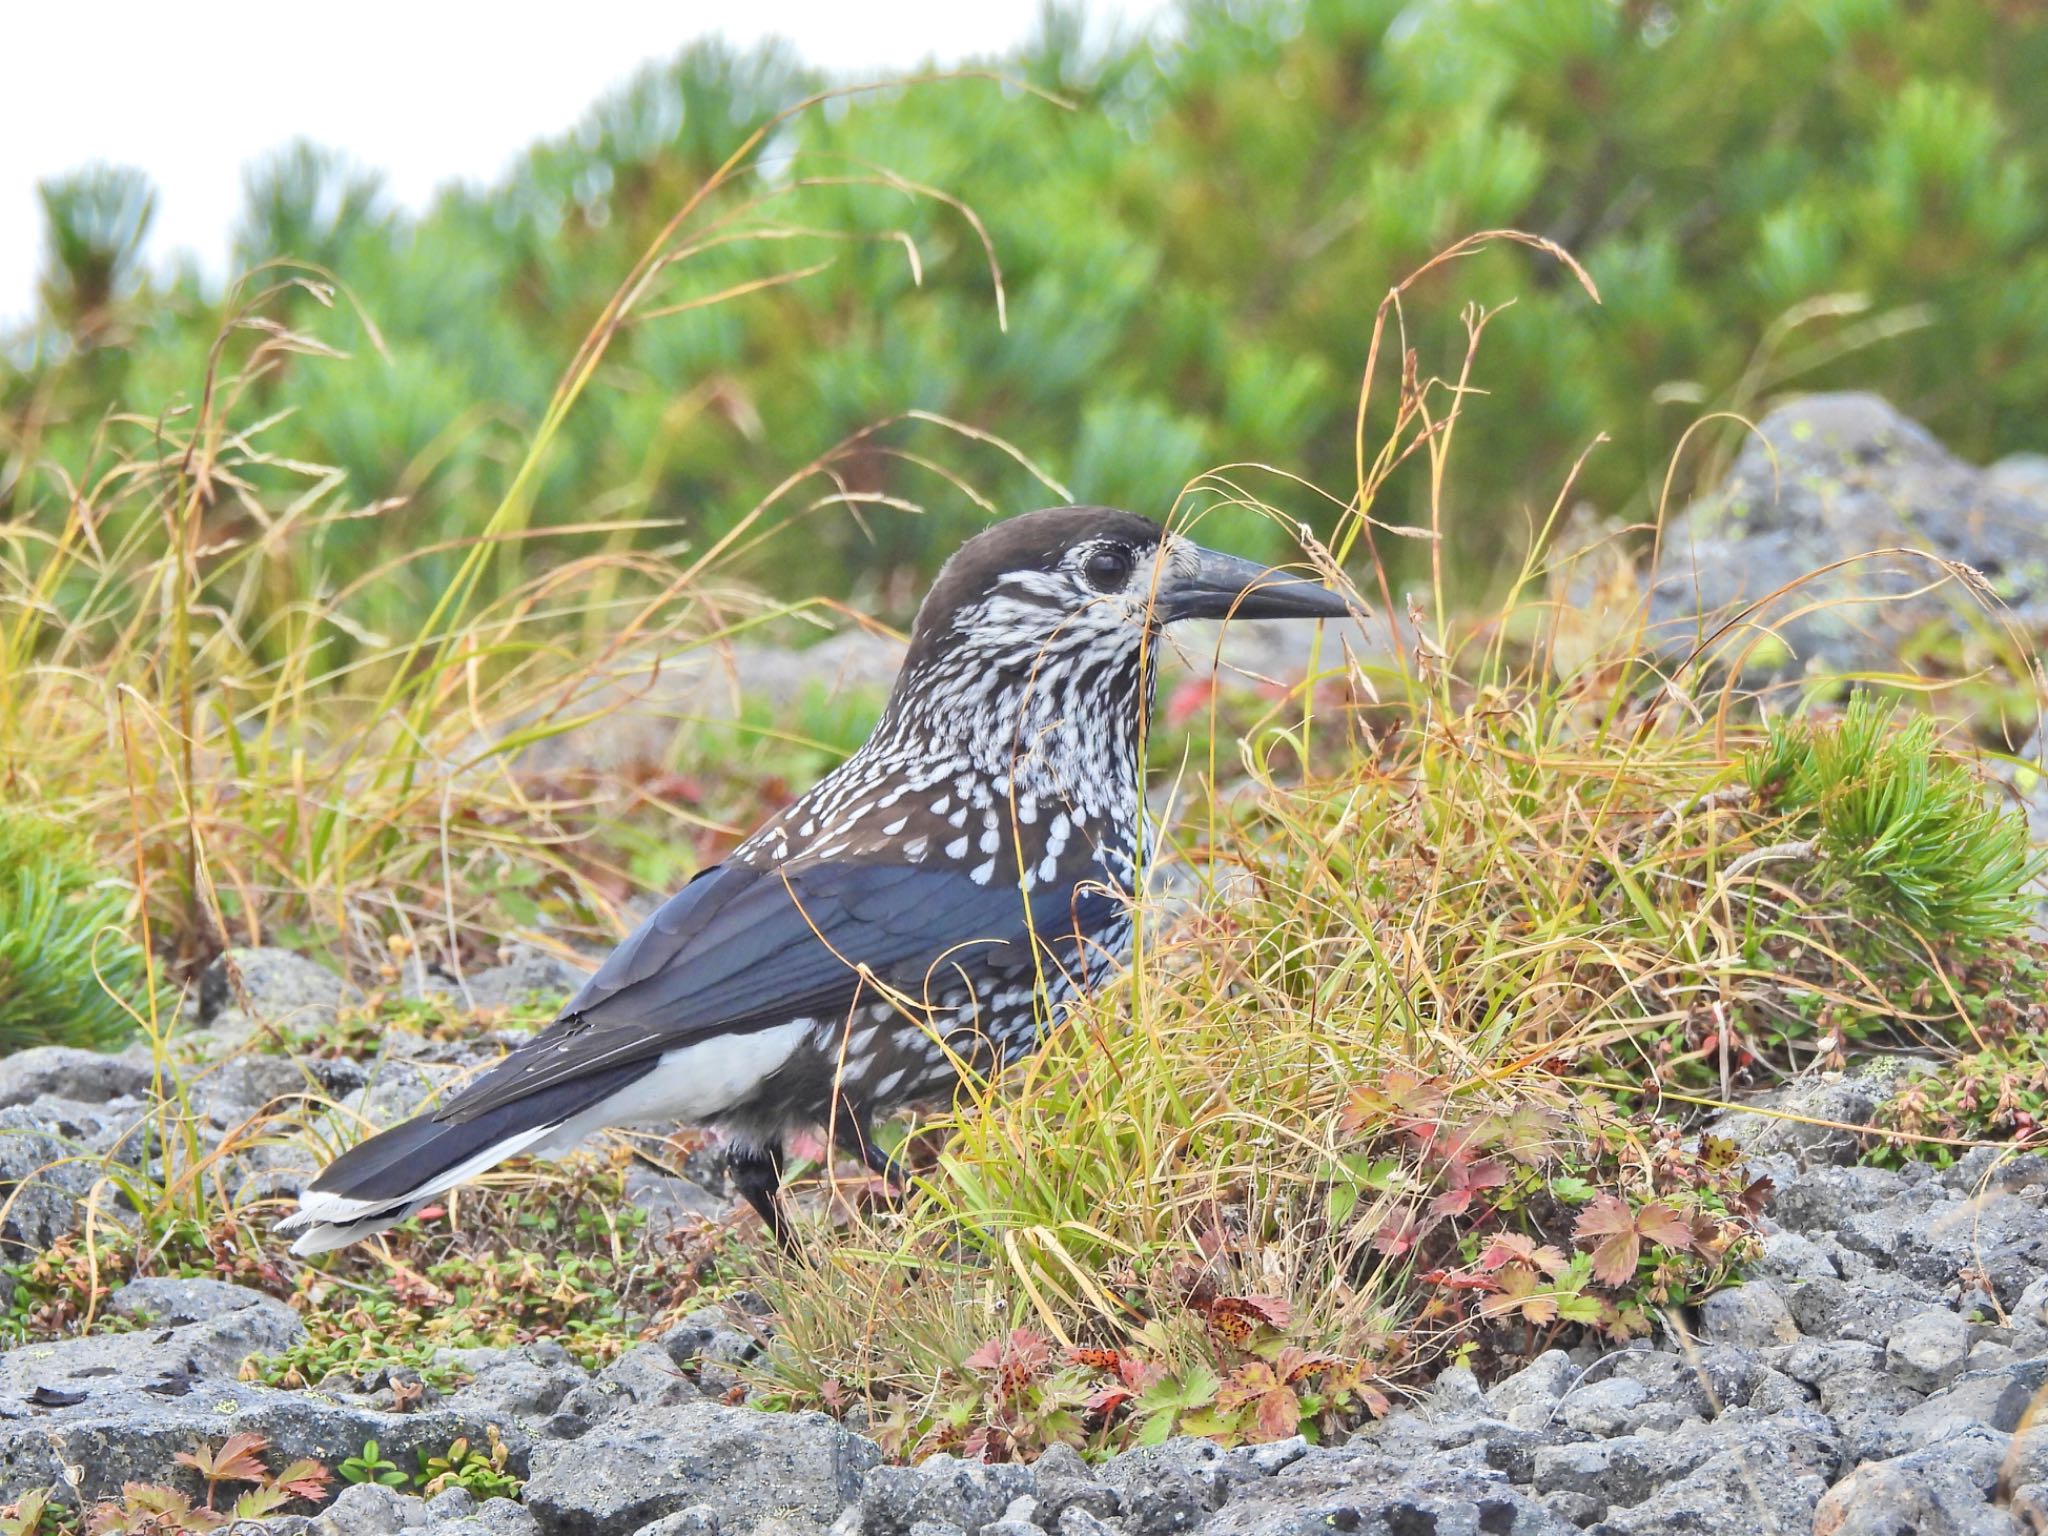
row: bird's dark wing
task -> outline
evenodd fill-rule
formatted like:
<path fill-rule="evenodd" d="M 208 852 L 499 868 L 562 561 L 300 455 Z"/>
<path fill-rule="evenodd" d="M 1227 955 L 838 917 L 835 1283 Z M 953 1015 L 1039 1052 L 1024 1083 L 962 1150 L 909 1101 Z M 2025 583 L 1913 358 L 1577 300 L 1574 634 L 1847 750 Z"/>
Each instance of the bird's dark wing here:
<path fill-rule="evenodd" d="M 703 1038 L 811 1017 L 842 1017 L 862 998 L 880 1001 L 881 993 L 857 974 L 857 965 L 916 1001 L 950 981 L 952 962 L 990 964 L 989 946 L 1002 947 L 997 969 L 1028 975 L 1035 961 L 1030 935 L 1036 934 L 1048 966 L 1076 964 L 1080 940 L 1107 921 L 1116 901 L 1105 892 L 1056 880 L 1032 892 L 1029 911 L 1015 881 L 976 884 L 963 871 L 946 867 L 843 863 L 788 870 L 727 864 L 705 872 L 662 906 L 616 949 L 545 1032 L 524 1045 L 440 1111 L 440 1120 L 466 1120 L 559 1083 L 648 1058 Z"/>

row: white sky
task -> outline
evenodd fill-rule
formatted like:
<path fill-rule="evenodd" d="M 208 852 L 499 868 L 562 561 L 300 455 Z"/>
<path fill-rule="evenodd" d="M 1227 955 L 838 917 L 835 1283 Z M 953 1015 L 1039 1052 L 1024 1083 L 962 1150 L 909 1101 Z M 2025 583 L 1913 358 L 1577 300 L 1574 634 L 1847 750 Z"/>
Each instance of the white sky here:
<path fill-rule="evenodd" d="M 569 129 L 604 91 L 699 36 L 716 31 L 744 46 L 774 34 L 789 39 L 811 63 L 839 72 L 879 75 L 1004 49 L 1031 33 L 1040 0 L 602 0 L 559 6 L 367 0 L 340 7 L 227 0 L 73 3 L 0 0 L 8 66 L 0 100 L 0 329 L 28 314 L 43 253 L 38 181 L 99 160 L 140 167 L 158 189 L 148 255 L 160 264 L 173 249 L 194 252 L 209 275 L 222 276 L 245 165 L 298 137 L 313 139 L 386 174 L 388 188 L 401 204 L 417 210 L 448 180 L 493 180 L 532 140 Z M 1141 23 L 1164 14 L 1169 0 L 1089 0 L 1093 20 Z"/>

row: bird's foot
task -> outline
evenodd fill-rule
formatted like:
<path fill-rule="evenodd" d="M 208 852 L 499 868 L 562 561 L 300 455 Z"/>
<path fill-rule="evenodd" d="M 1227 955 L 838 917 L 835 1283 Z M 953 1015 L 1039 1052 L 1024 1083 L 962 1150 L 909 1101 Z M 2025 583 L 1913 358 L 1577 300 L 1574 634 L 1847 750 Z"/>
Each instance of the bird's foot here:
<path fill-rule="evenodd" d="M 782 1174 L 782 1154 L 780 1146 L 751 1147 L 736 1143 L 727 1160 L 728 1175 L 736 1190 L 758 1215 L 771 1236 L 787 1252 L 792 1246 L 792 1236 L 779 1197 Z"/>

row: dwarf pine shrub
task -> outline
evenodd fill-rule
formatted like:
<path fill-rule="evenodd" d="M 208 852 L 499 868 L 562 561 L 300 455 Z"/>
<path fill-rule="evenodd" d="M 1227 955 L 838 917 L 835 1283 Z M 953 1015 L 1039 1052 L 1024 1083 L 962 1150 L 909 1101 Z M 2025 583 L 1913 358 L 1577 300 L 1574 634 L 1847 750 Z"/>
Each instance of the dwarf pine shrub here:
<path fill-rule="evenodd" d="M 2025 819 L 1993 801 L 1966 762 L 1941 750 L 1933 718 L 1918 714 L 1900 721 L 1896 708 L 1860 692 L 1837 722 L 1778 720 L 1746 764 L 1750 786 L 1788 817 L 1787 837 L 1809 844 L 1820 871 L 1866 916 L 1903 921 L 1924 938 L 1977 943 L 2024 932 L 2032 913 L 2029 879 L 2042 867 Z"/>
<path fill-rule="evenodd" d="M 148 990 L 148 974 L 141 949 L 128 934 L 128 891 L 95 871 L 81 843 L 57 822 L 22 811 L 0 811 L 0 1055 L 35 1045 L 64 1044 L 104 1050 L 120 1043 L 133 1029 L 129 1007 L 139 1005 Z"/>

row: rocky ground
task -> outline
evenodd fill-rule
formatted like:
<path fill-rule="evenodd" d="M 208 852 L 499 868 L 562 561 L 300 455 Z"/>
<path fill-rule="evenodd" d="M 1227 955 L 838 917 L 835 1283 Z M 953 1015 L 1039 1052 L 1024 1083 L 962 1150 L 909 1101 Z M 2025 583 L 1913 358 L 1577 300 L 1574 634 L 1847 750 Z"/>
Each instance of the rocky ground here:
<path fill-rule="evenodd" d="M 1401 1536 L 1795 1532 L 1990 1536 L 2048 1528 L 2048 1431 L 2028 1428 L 2048 1367 L 2048 1159 L 1975 1153 L 1951 1169 L 1892 1172 L 1847 1163 L 1848 1135 L 1772 1119 L 1750 1141 L 1750 1159 L 1778 1182 L 1764 1254 L 1745 1284 L 1718 1294 L 1661 1340 L 1608 1354 L 1552 1352 L 1488 1387 L 1460 1368 L 1341 1448 L 1289 1442 L 1238 1450 L 1182 1439 L 1090 1466 L 1061 1449 L 1032 1466 L 985 1466 L 944 1458 L 894 1467 L 849 1422 L 757 1412 L 741 1403 L 763 1325 L 741 1314 L 706 1310 L 591 1373 L 554 1342 L 461 1354 L 467 1384 L 415 1397 L 397 1380 L 334 1378 L 301 1392 L 238 1380 L 242 1359 L 287 1348 L 304 1331 L 301 1316 L 271 1296 L 210 1280 L 142 1279 L 114 1293 L 111 1332 L 28 1345 L 0 1356 L 0 1503 L 41 1487 L 88 1505 L 133 1483 L 182 1477 L 175 1454 L 238 1429 L 263 1434 L 281 1459 L 310 1455 L 333 1468 L 373 1439 L 397 1466 L 497 1430 L 524 1485 L 518 1502 L 453 1490 L 425 1500 L 372 1484 L 349 1487 L 322 1513 L 268 1521 L 281 1535 L 366 1536 L 406 1529 L 473 1536 L 625 1536 L 637 1533 L 863 1532 L 865 1536 L 1147 1536 L 1328 1530 Z M 58 1160 L 67 1146 L 152 1155 L 133 1132 L 150 1082 L 146 1059 L 45 1048 L 0 1063 L 0 1178 L 14 1186 L 3 1229 L 10 1243 L 42 1247 L 78 1225 L 94 1176 L 90 1164 Z M 449 1067 L 445 1061 L 306 1061 L 244 1053 L 196 1081 L 195 1104 L 218 1135 L 311 1071 L 352 1106 L 388 1117 Z M 213 994 L 218 1009 L 193 1038 L 225 1049 L 266 1021 L 297 1029 L 332 1017 L 340 982 L 296 956 L 244 955 L 245 999 Z M 531 958 L 469 979 L 471 994 L 498 1000 L 549 980 L 549 962 Z M 1854 1114 L 1871 1096 L 1826 1083 L 1790 1108 L 1821 1119 Z M 646 1188 L 641 1197 L 686 1209 L 686 1190 Z"/>

